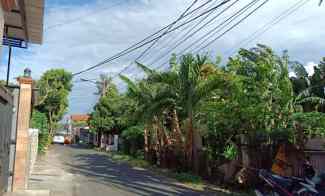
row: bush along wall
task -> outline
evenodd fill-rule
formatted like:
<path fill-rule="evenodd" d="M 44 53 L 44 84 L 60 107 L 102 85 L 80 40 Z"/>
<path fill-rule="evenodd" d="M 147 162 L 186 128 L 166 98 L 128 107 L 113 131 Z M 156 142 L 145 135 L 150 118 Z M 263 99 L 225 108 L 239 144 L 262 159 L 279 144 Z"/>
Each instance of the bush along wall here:
<path fill-rule="evenodd" d="M 42 153 L 44 153 L 47 149 L 51 142 L 51 138 L 49 134 L 47 118 L 45 114 L 40 112 L 37 110 L 33 110 L 32 118 L 31 123 L 31 127 L 39 130 L 39 138 L 38 151 Z"/>

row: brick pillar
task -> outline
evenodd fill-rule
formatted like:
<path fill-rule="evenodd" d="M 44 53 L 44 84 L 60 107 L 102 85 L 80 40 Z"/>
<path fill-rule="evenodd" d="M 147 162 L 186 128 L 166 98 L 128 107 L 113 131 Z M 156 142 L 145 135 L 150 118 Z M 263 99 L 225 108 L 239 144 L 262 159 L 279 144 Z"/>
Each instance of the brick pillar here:
<path fill-rule="evenodd" d="M 28 132 L 31 112 L 32 88 L 32 79 L 27 77 L 21 77 L 18 79 L 20 90 L 18 108 L 17 134 L 16 145 L 16 150 L 14 170 L 13 190 L 22 190 L 27 189 L 28 177 L 29 166 L 28 153 L 29 133 Z"/>

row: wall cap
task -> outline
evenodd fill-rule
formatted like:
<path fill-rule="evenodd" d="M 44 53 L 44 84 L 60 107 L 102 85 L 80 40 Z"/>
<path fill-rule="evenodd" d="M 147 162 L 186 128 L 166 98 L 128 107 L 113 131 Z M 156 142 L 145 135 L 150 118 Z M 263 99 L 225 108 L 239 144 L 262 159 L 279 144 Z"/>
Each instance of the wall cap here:
<path fill-rule="evenodd" d="M 28 77 L 20 77 L 17 79 L 20 84 L 32 84 L 33 83 L 33 79 Z"/>

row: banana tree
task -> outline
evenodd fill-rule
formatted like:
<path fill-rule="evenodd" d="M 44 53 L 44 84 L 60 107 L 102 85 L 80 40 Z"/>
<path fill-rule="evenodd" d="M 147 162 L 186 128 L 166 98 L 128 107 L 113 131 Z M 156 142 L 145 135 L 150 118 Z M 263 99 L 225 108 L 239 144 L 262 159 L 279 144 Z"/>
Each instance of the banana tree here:
<path fill-rule="evenodd" d="M 157 86 L 150 85 L 144 80 L 138 83 L 133 82 L 127 76 L 120 75 L 120 77 L 128 86 L 128 96 L 129 96 L 136 100 L 137 104 L 137 110 L 136 114 L 139 119 L 143 121 L 145 125 L 144 132 L 144 138 L 145 144 L 144 148 L 145 150 L 145 154 L 148 155 L 150 148 L 154 148 L 157 153 L 158 163 L 161 153 L 162 149 L 168 144 L 170 143 L 170 138 L 168 134 L 163 127 L 162 122 L 162 110 L 157 103 L 157 97 L 161 96 L 159 95 Z M 151 128 L 153 131 L 149 132 Z"/>
<path fill-rule="evenodd" d="M 165 86 L 169 92 L 169 96 L 164 97 L 166 104 L 168 101 L 173 112 L 174 124 L 176 125 L 178 121 L 177 114 L 177 109 L 185 116 L 186 132 L 186 141 L 185 148 L 187 152 L 187 158 L 190 167 L 192 167 L 197 173 L 198 169 L 198 163 L 199 159 L 198 155 L 198 151 L 201 147 L 201 137 L 198 131 L 194 126 L 195 111 L 200 102 L 201 101 L 211 96 L 213 91 L 221 86 L 224 86 L 224 78 L 214 74 L 207 74 L 212 71 L 206 67 L 210 62 L 207 56 L 199 56 L 201 55 L 194 56 L 190 54 L 181 56 L 179 63 L 174 58 L 171 64 L 171 71 L 160 73 L 152 71 L 145 73 L 151 73 L 148 76 L 148 82 L 154 83 Z M 180 133 L 179 127 L 175 127 L 176 131 Z"/>

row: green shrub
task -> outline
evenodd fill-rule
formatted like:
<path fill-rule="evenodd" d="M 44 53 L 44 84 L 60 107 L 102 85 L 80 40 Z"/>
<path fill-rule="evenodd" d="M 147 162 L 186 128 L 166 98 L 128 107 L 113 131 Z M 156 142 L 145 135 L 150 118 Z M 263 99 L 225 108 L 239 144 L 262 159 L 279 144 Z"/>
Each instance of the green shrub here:
<path fill-rule="evenodd" d="M 201 184 L 202 182 L 202 181 L 201 177 L 193 175 L 193 174 L 186 173 L 182 172 L 183 173 L 175 173 L 173 177 L 178 181 L 184 183 Z"/>
<path fill-rule="evenodd" d="M 34 110 L 32 115 L 31 126 L 31 127 L 39 130 L 39 136 L 38 151 L 43 153 L 44 152 L 46 151 L 48 147 L 51 143 L 51 136 L 49 135 L 47 118 L 45 114 L 38 111 L 39 110 Z"/>
<path fill-rule="evenodd" d="M 228 145 L 225 150 L 223 154 L 225 158 L 230 159 L 228 160 L 232 160 L 236 158 L 237 154 L 237 150 L 235 146 L 231 144 L 232 145 Z"/>
<path fill-rule="evenodd" d="M 110 153 L 110 156 L 112 160 L 117 162 L 120 163 L 126 163 L 132 166 L 133 167 L 137 167 L 146 168 L 150 166 L 150 164 L 142 158 L 141 159 L 141 155 L 137 156 L 139 157 L 134 157 L 126 154 L 120 153 Z"/>

